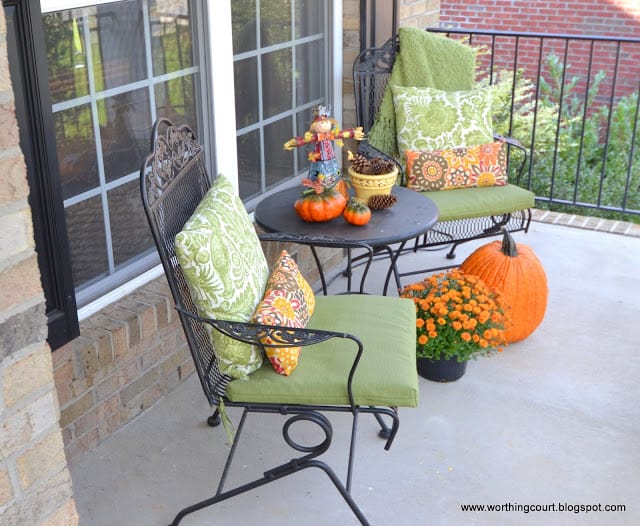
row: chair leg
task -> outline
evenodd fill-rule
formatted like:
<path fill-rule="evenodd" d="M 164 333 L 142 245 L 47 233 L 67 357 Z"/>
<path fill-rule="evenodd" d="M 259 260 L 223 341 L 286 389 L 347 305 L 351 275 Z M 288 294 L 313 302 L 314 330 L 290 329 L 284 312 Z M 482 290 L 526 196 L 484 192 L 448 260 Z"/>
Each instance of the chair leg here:
<path fill-rule="evenodd" d="M 283 428 L 283 437 L 290 447 L 306 454 L 264 472 L 262 477 L 250 482 L 229 490 L 224 491 L 224 486 L 244 425 L 246 417 L 251 410 L 245 407 L 239 424 L 215 495 L 183 509 L 176 515 L 170 526 L 177 526 L 185 516 L 225 500 L 310 467 L 316 467 L 325 472 L 359 521 L 362 525 L 369 526 L 368 521 L 353 499 L 350 493 L 351 466 L 353 462 L 354 436 L 351 444 L 347 482 L 345 486 L 330 466 L 315 458 L 328 450 L 332 440 L 332 427 L 326 416 L 314 410 L 304 410 L 297 412 L 286 421 Z M 325 435 L 325 440 L 316 445 L 308 446 L 297 443 L 289 433 L 289 427 L 301 421 L 311 422 L 319 426 Z M 356 432 L 357 412 L 354 417 L 352 436 Z M 266 411 L 271 413 L 280 411 L 271 409 Z M 215 412 L 210 418 L 219 417 Z"/>
<path fill-rule="evenodd" d="M 378 434 L 379 437 L 385 439 L 385 440 L 389 438 L 391 434 L 391 429 L 389 428 L 384 420 L 380 414 L 376 413 L 374 413 L 374 415 L 381 428 Z"/>
<path fill-rule="evenodd" d="M 458 245 L 458 243 L 453 243 L 449 251 L 446 255 L 446 258 L 452 260 L 450 259 L 455 259 L 456 256 L 455 251 Z"/>
<path fill-rule="evenodd" d="M 219 412 L 219 411 L 216 407 L 216 409 L 212 415 L 207 418 L 207 424 L 211 427 L 217 427 L 221 422 L 221 418 Z"/>

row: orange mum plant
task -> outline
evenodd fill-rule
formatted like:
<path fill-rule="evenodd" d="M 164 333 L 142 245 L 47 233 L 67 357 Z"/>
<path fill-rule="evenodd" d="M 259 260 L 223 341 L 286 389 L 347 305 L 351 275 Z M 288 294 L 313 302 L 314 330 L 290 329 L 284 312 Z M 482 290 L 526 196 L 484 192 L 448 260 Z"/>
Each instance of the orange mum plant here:
<path fill-rule="evenodd" d="M 419 282 L 405 287 L 401 293 L 402 297 L 413 299 L 416 309 L 417 357 L 435 360 L 456 358 L 460 362 L 475 358 L 479 355 L 488 355 L 502 351 L 506 341 L 503 333 L 510 323 L 506 305 L 500 294 L 487 286 L 483 281 L 476 277 L 456 269 L 430 276 Z"/>

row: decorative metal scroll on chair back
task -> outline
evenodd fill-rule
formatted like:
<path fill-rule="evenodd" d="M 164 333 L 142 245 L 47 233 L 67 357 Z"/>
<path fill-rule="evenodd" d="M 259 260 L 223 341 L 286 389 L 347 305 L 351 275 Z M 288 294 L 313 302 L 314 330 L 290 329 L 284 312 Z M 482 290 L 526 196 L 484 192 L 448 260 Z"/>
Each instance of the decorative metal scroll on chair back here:
<path fill-rule="evenodd" d="M 141 191 L 143 204 L 173 298 L 177 306 L 192 312 L 196 311 L 189 289 L 176 257 L 174 242 L 175 237 L 182 229 L 210 187 L 210 183 L 205 166 L 202 147 L 197 143 L 194 132 L 187 125 L 176 127 L 170 120 L 160 119 L 155 123 L 152 135 L 151 154 L 147 156 L 141 169 Z M 230 378 L 219 372 L 215 355 L 207 332 L 203 324 L 179 312 L 180 318 L 203 389 L 210 403 L 215 405 L 223 394 Z"/>
<path fill-rule="evenodd" d="M 379 48 L 368 48 L 361 52 L 354 62 L 353 70 L 357 123 L 363 127 L 365 133 L 369 132 L 375 122 L 385 89 L 393 68 L 399 47 L 399 37 L 397 34 L 388 40 Z"/>

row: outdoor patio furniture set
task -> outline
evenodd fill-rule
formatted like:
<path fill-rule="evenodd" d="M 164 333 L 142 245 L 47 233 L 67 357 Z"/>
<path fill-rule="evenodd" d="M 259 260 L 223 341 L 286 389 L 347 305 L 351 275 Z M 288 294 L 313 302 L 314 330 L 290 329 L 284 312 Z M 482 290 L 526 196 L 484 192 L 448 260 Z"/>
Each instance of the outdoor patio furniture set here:
<path fill-rule="evenodd" d="M 217 488 L 199 502 L 181 510 L 171 524 L 178 524 L 186 515 L 312 466 L 321 469 L 330 479 L 362 525 L 369 522 L 350 494 L 360 415 L 374 415 L 385 449 L 389 449 L 399 428 L 398 407 L 417 407 L 419 395 L 416 361 L 415 307 L 410 299 L 364 294 L 325 295 L 316 295 L 285 250 L 271 269 L 267 266 L 261 242 L 291 242 L 312 247 L 329 247 L 364 252 L 367 266 L 382 247 L 394 266 L 405 245 L 396 252 L 386 249 L 401 238 L 371 243 L 371 237 L 354 237 L 308 232 L 288 232 L 281 224 L 270 229 L 277 232 L 257 235 L 244 206 L 223 174 L 208 176 L 201 147 L 189 126 L 179 126 L 160 118 L 153 127 L 151 152 L 141 168 L 140 182 L 143 204 L 205 396 L 215 411 L 207 420 L 212 427 L 223 423 L 232 445 Z M 436 214 L 418 230 L 401 239 L 417 239 L 411 250 L 451 245 L 451 258 L 458 243 L 502 233 L 502 226 L 512 231 L 528 230 L 533 194 L 507 182 L 505 163 L 518 143 L 498 138 L 497 147 L 502 172 L 494 170 L 495 185 L 485 186 L 476 177 L 474 186 L 445 190 L 447 168 L 429 152 L 420 162 L 425 169 L 407 169 L 405 156 L 396 157 L 397 149 L 381 153 L 398 160 L 404 172 L 402 184 L 431 198 L 424 201 L 426 208 L 437 206 L 440 220 L 434 225 Z M 409 79 L 396 72 L 394 62 L 424 59 L 424 47 L 405 52 L 404 41 L 432 47 L 436 53 L 463 53 L 461 44 L 431 35 L 424 38 L 412 31 L 393 38 L 380 48 L 364 51 L 354 65 L 358 119 L 370 137 L 360 148 L 368 155 L 380 155 L 381 140 L 376 118 L 393 97 L 392 107 L 399 107 L 404 96 L 408 113 L 425 98 L 416 88 L 433 79 L 431 90 L 472 91 L 471 83 L 455 86 L 439 84 L 427 67 L 422 75 Z M 229 489 L 225 486 L 246 421 L 253 412 L 285 418 L 281 433 L 285 443 L 298 453 L 295 458 L 276 463 L 255 480 Z M 321 457 L 332 445 L 333 431 L 328 414 L 347 413 L 352 418 L 346 477 L 343 481 Z M 300 425 L 317 427 L 323 439 L 313 444 L 302 443 L 293 429 Z M 235 430 L 228 420 L 226 408 L 240 407 L 243 413 Z M 399 82 L 396 94 L 386 87 L 390 78 Z M 433 188 L 419 188 L 419 183 L 427 184 L 440 177 Z M 457 72 L 453 77 L 462 78 L 470 74 Z M 429 171 L 432 166 L 444 173 Z"/>

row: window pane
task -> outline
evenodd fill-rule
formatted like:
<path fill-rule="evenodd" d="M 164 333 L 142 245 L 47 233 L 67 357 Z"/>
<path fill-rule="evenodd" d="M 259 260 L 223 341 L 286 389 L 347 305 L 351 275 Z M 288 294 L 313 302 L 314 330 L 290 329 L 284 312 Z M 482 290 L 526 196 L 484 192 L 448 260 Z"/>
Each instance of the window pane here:
<path fill-rule="evenodd" d="M 106 237 L 104 225 L 104 218 L 102 210 L 101 198 L 97 196 L 66 208 L 65 212 L 71 256 L 72 275 L 76 288 L 80 288 L 87 283 L 107 274 L 109 269 L 106 247 Z"/>
<path fill-rule="evenodd" d="M 259 131 L 257 130 L 242 135 L 237 138 L 238 166 L 239 178 L 239 193 L 242 199 L 247 199 L 258 194 L 261 190 L 260 179 L 261 181 L 260 156 L 260 140 Z"/>
<path fill-rule="evenodd" d="M 320 40 L 296 47 L 296 98 L 298 104 L 303 104 L 317 99 L 325 94 L 325 69 L 317 65 L 322 64 L 323 50 L 323 43 Z"/>
<path fill-rule="evenodd" d="M 291 107 L 291 95 L 292 91 L 291 80 L 291 64 L 292 58 L 290 49 L 285 49 L 265 54 L 262 58 L 263 109 L 263 118 L 267 118 L 285 111 Z"/>
<path fill-rule="evenodd" d="M 196 98 L 196 94 L 194 82 L 194 75 L 187 75 L 165 82 L 160 83 L 155 85 L 156 112 L 158 117 L 164 117 L 168 118 L 178 125 L 187 124 L 193 129 L 197 137 L 199 137 Z"/>
<path fill-rule="evenodd" d="M 256 0 L 234 0 L 231 2 L 232 10 L 232 23 L 233 53 L 237 54 L 256 49 Z"/>
<path fill-rule="evenodd" d="M 50 85 L 54 98 L 53 110 L 61 177 L 75 285 L 83 291 L 83 301 L 90 300 L 120 284 L 131 275 L 147 270 L 151 258 L 140 259 L 151 252 L 150 238 L 139 195 L 137 176 L 143 158 L 148 154 L 151 126 L 156 117 L 166 117 L 178 124 L 188 123 L 197 134 L 203 109 L 198 98 L 200 80 L 195 47 L 198 41 L 192 21 L 191 0 L 121 0 L 43 15 L 48 49 Z"/>
<path fill-rule="evenodd" d="M 102 90 L 116 87 L 133 82 L 144 79 L 146 75 L 146 65 L 141 1 L 127 1 L 101 5 L 91 9 L 95 13 L 89 17 L 89 23 L 91 30 L 91 47 L 96 88 Z"/>
<path fill-rule="evenodd" d="M 98 164 L 90 105 L 86 104 L 58 112 L 54 114 L 55 136 L 63 198 L 66 199 L 98 186 L 99 182 Z"/>
<path fill-rule="evenodd" d="M 43 18 L 45 33 L 45 40 L 47 48 L 49 87 L 53 103 L 88 95 L 87 63 L 84 41 L 84 19 L 77 15 L 78 10 L 71 10 L 63 12 L 46 14 Z"/>
<path fill-rule="evenodd" d="M 248 59 L 234 62 L 234 83 L 236 107 L 236 128 L 243 128 L 251 124 L 258 122 L 259 118 L 258 84 L 257 67 L 257 60 L 256 57 Z"/>
<path fill-rule="evenodd" d="M 309 152 L 313 151 L 315 147 L 313 143 L 304 147 L 300 147 L 296 148 L 296 152 L 298 164 L 298 172 L 306 174 L 309 168 L 310 161 L 308 159 Z M 297 113 L 296 116 L 297 134 L 301 136 L 309 129 L 313 118 L 310 109 L 306 109 Z"/>
<path fill-rule="evenodd" d="M 265 47 L 284 42 L 290 40 L 292 32 L 291 27 L 292 22 L 291 17 L 291 4 L 290 0 L 261 0 L 260 5 L 260 21 L 261 47 Z"/>
<path fill-rule="evenodd" d="M 101 133 L 103 158 L 106 181 L 112 181 L 122 176 L 138 170 L 143 158 L 148 154 L 149 144 L 149 124 L 151 120 L 149 109 L 149 100 L 147 90 L 142 89 L 120 94 L 97 102 Z"/>
<path fill-rule="evenodd" d="M 151 0 L 150 5 L 150 18 L 154 76 L 189 68 L 194 65 L 192 39 L 192 30 L 190 26 L 190 18 L 188 0 Z"/>
<path fill-rule="evenodd" d="M 139 204 L 140 200 L 139 191 L 139 182 L 135 180 L 111 190 L 107 195 L 109 211 L 114 262 L 116 266 L 135 258 L 153 246 L 153 242 L 146 217 L 142 208 Z"/>
<path fill-rule="evenodd" d="M 309 168 L 308 154 L 310 147 L 301 147 L 288 152 L 283 149 L 283 143 L 293 136 L 293 121 L 297 124 L 296 135 L 303 135 L 312 120 L 311 107 L 318 103 L 328 104 L 328 81 L 331 68 L 329 52 L 329 2 L 322 0 L 261 0 L 257 3 L 252 0 L 233 0 L 232 7 L 235 66 L 235 96 L 237 129 L 242 135 L 238 140 L 238 149 L 241 196 L 246 199 L 295 176 L 294 169 L 305 174 Z M 253 40 L 254 28 L 253 23 L 258 23 L 258 43 Z M 262 163 L 258 155 L 260 148 L 263 153 Z M 304 38 L 305 42 L 296 42 L 296 38 Z M 259 6 L 258 12 L 254 13 L 255 5 Z M 252 133 L 245 133 L 248 127 Z"/>
<path fill-rule="evenodd" d="M 285 150 L 282 146 L 285 141 L 292 136 L 291 122 L 291 118 L 287 117 L 265 127 L 264 131 L 265 135 L 265 158 L 266 184 L 268 188 L 281 181 L 292 177 L 294 168 L 292 152 Z"/>
<path fill-rule="evenodd" d="M 322 32 L 324 25 L 324 2 L 321 0 L 295 0 L 296 29 L 296 38 L 314 35 Z"/>

